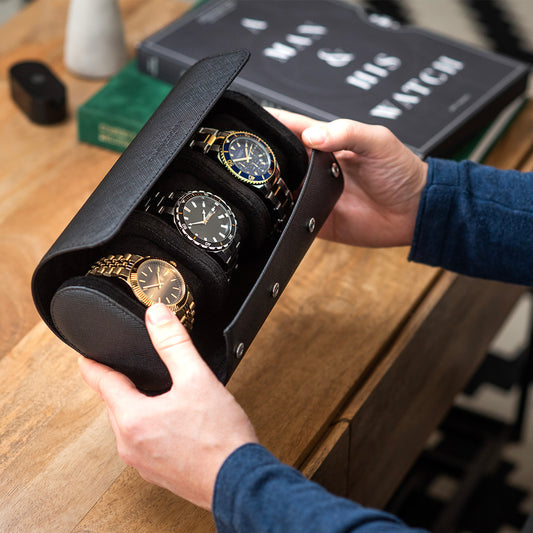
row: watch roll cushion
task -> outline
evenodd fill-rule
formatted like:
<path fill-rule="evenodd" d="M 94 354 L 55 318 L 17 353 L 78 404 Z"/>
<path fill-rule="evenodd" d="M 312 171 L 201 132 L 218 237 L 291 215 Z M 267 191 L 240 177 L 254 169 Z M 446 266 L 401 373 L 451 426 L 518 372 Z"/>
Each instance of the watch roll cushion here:
<path fill-rule="evenodd" d="M 92 276 L 78 276 L 62 284 L 53 297 L 51 304 L 52 318 L 61 336 L 81 353 L 124 374 L 135 383 L 138 389 L 149 394 L 157 394 L 168 390 L 172 383 L 167 369 L 153 348 L 142 317 L 145 309 L 139 301 L 133 301 L 123 290 L 106 278 L 99 278 Z M 74 312 L 74 306 L 84 310 L 82 314 Z"/>

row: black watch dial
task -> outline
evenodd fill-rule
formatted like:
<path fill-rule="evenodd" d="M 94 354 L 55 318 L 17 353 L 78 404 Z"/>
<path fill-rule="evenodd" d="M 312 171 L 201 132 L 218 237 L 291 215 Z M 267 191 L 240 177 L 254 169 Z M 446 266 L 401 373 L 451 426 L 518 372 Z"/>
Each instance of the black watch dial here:
<path fill-rule="evenodd" d="M 184 280 L 182 276 L 176 267 L 166 261 L 153 258 L 142 261 L 133 273 L 137 283 L 133 285 L 134 291 L 142 302 L 147 306 L 155 303 L 160 302 L 170 307 L 175 306 L 180 303 L 186 292 L 186 288 Z"/>
<path fill-rule="evenodd" d="M 227 136 L 219 153 L 223 163 L 233 175 L 245 182 L 252 184 L 259 184 L 264 183 L 272 177 L 276 169 L 277 165 L 276 159 L 270 147 L 259 137 L 247 132 L 233 132 Z"/>
<path fill-rule="evenodd" d="M 230 245 L 236 234 L 237 222 L 233 211 L 223 199 L 213 193 L 202 191 L 190 191 L 181 197 L 175 205 L 175 221 L 177 226 L 187 238 L 197 245 L 205 249 L 214 251 L 226 248 Z"/>

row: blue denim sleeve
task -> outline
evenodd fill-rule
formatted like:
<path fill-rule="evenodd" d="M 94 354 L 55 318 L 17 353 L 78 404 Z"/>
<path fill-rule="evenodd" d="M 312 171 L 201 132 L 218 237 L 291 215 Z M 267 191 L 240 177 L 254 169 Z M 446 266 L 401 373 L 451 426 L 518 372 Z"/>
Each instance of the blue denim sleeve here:
<path fill-rule="evenodd" d="M 298 471 L 280 462 L 264 448 L 256 444 L 247 444 L 237 449 L 224 463 L 217 477 L 213 500 L 213 512 L 218 533 L 260 533 L 264 532 L 317 533 L 323 532 L 332 533 L 348 532 L 369 533 L 396 533 L 422 531 L 409 528 L 397 518 L 382 511 L 365 508 L 352 501 L 332 495 L 319 485 L 308 480 Z"/>
<path fill-rule="evenodd" d="M 440 267 L 471 276 L 533 286 L 533 173 L 524 173 L 512 170 L 501 170 L 467 161 L 459 162 L 429 158 L 428 181 L 422 193 L 409 260 Z"/>

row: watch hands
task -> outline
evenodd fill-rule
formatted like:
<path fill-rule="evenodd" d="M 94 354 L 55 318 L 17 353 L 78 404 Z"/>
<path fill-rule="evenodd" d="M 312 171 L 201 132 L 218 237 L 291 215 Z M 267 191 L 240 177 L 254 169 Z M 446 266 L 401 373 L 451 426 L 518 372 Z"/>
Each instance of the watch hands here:
<path fill-rule="evenodd" d="M 211 217 L 212 217 L 216 210 L 217 206 L 218 205 L 215 205 L 208 214 L 203 223 L 206 224 Z"/>
<path fill-rule="evenodd" d="M 243 161 L 249 162 L 252 155 L 251 152 L 252 146 L 248 144 L 246 144 L 245 147 L 245 157 L 237 158 L 233 159 L 234 162 L 238 162 Z"/>
<path fill-rule="evenodd" d="M 158 265 L 157 270 L 157 276 L 158 288 L 161 288 L 162 284 L 162 283 L 160 279 L 160 270 Z"/>
<path fill-rule="evenodd" d="M 161 285 L 158 283 L 154 283 L 156 284 L 148 285 L 143 286 L 143 290 L 145 290 L 157 287 L 157 288 L 161 288 Z"/>

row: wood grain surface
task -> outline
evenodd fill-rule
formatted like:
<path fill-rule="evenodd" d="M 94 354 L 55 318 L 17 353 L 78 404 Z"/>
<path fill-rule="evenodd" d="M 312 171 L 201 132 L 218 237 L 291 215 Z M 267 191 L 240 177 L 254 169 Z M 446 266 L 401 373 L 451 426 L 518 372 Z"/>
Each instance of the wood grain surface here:
<path fill-rule="evenodd" d="M 76 353 L 56 338 L 40 320 L 31 301 L 30 278 L 37 263 L 118 157 L 116 153 L 78 142 L 75 115 L 77 107 L 98 90 L 103 82 L 76 78 L 63 67 L 62 50 L 68 0 L 38 0 L 0 28 L 0 239 L 2 284 L 0 288 L 0 500 L 0 531 L 144 531 L 214 531 L 211 515 L 148 483 L 119 460 L 103 403 L 83 384 L 77 370 Z M 282 460 L 299 468 L 337 491 L 361 497 L 370 504 L 382 504 L 416 456 L 425 439 L 479 361 L 485 345 L 522 289 L 489 282 L 479 282 L 406 261 L 407 248 L 365 250 L 316 240 L 227 386 L 249 414 L 261 441 Z M 31 124 L 10 99 L 7 75 L 10 64 L 31 58 L 47 62 L 68 87 L 69 119 L 61 125 L 44 127 Z M 190 3 L 171 0 L 120 0 L 129 48 L 132 55 L 135 43 L 184 12 Z M 519 169 L 531 164 L 531 142 L 526 141 L 533 111 L 529 106 L 491 156 L 491 164 Z M 460 364 L 460 356 L 449 356 L 448 339 L 451 332 L 476 354 L 468 364 Z M 411 426 L 421 404 L 426 407 L 413 433 Z M 396 389 L 406 375 L 411 381 L 400 395 Z M 449 320 L 457 312 L 465 312 L 465 320 Z M 479 323 L 485 324 L 487 333 L 479 339 Z M 391 415 L 395 415 L 397 428 L 391 432 Z M 443 316 L 447 330 L 436 327 Z M 384 489 L 375 489 L 378 477 Z"/>

